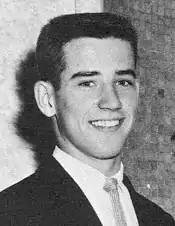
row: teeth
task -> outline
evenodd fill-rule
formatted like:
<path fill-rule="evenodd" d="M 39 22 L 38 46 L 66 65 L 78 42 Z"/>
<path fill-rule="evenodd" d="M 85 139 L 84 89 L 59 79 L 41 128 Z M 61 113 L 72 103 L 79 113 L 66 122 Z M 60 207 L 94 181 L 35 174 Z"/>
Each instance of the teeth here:
<path fill-rule="evenodd" d="M 115 126 L 119 124 L 119 120 L 112 120 L 108 121 L 104 120 L 99 120 L 101 121 L 95 121 L 91 122 L 92 124 L 93 125 L 99 127 L 97 126 L 104 127 L 111 127 Z"/>

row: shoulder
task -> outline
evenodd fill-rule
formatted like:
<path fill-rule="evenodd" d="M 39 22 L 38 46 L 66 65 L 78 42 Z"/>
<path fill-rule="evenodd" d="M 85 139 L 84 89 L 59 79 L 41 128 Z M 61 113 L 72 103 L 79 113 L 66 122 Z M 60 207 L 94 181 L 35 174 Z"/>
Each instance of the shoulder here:
<path fill-rule="evenodd" d="M 150 200 L 136 192 L 133 187 L 130 181 L 126 175 L 124 178 L 124 182 L 129 191 L 134 208 L 135 208 L 136 214 L 140 222 L 144 221 L 143 225 L 160 225 L 175 226 L 175 222 L 171 216 L 170 214 L 169 214 L 156 204 Z M 144 223 L 147 222 L 147 224 Z"/>
<path fill-rule="evenodd" d="M 52 182 L 56 176 L 56 173 L 54 172 L 54 168 L 51 167 L 55 164 L 48 162 L 48 164 L 37 168 L 37 169 L 34 173 L 15 184 L 11 186 L 0 192 L 0 210 L 5 206 L 16 206 L 23 202 L 24 204 L 27 203 L 23 200 L 30 199 L 32 195 L 34 197 L 38 195 L 42 195 L 43 192 L 47 190 L 48 191 L 52 184 Z M 14 201 L 14 200 L 18 200 L 19 201 Z"/>
<path fill-rule="evenodd" d="M 32 175 L 13 185 L 6 189 L 1 192 L 0 193 L 0 221 L 3 226 L 20 225 L 20 226 L 25 225 L 26 220 L 25 218 L 30 215 L 32 211 L 30 207 L 33 202 L 34 204 L 36 197 L 36 193 L 35 189 L 37 186 L 37 180 L 35 174 L 32 174 Z M 35 196 L 33 195 L 35 192 Z"/>
<path fill-rule="evenodd" d="M 33 174 L 28 177 L 13 185 L 0 192 L 0 211 L 5 208 L 7 209 L 11 207 L 11 208 L 15 207 L 14 208 L 18 205 L 19 205 L 20 201 L 27 197 L 25 195 L 31 192 L 32 193 L 33 188 L 35 191 L 34 187 L 37 187 L 37 179 L 35 174 Z"/>
<path fill-rule="evenodd" d="M 173 226 L 173 225 L 175 226 L 175 222 L 170 214 L 168 213 L 159 206 L 150 200 L 141 195 L 137 193 L 136 194 L 134 197 L 133 203 L 135 203 L 138 214 L 138 215 L 143 216 L 144 216 L 145 220 L 146 218 L 148 223 L 149 221 L 151 225 L 153 225 L 157 223 L 159 223 L 159 225 L 164 225 Z"/>
<path fill-rule="evenodd" d="M 49 163 L 39 166 L 36 172 L 24 179 L 4 190 L 0 194 L 0 217 L 5 212 L 11 212 L 15 213 L 19 210 L 24 211 L 22 212 L 32 210 L 33 212 L 35 208 L 38 210 L 43 209 L 43 204 L 51 206 L 55 199 L 54 195 L 60 196 L 60 193 L 65 189 L 60 186 L 64 176 L 58 165 L 55 161 L 46 161 Z"/>
<path fill-rule="evenodd" d="M 7 226 L 17 225 L 20 226 L 27 225 L 31 223 L 30 225 L 39 225 L 39 223 L 42 219 L 42 215 L 52 210 L 53 204 L 55 199 L 54 194 L 54 186 L 51 181 L 50 176 L 45 173 L 44 174 L 37 171 L 28 177 L 6 189 L 0 193 L 0 225 Z"/>

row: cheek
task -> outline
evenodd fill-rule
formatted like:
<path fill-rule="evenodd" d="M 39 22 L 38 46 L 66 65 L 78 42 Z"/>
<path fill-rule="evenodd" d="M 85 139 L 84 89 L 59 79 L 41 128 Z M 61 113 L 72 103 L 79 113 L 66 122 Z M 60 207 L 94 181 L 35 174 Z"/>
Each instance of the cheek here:
<path fill-rule="evenodd" d="M 81 103 L 79 99 L 74 96 L 76 95 L 71 95 L 71 94 L 68 96 L 64 95 L 64 99 L 60 97 L 57 103 L 58 109 L 57 107 L 57 112 L 61 119 L 66 120 L 68 124 L 73 124 L 73 121 L 78 121 L 75 119 L 80 118 L 80 117 L 84 108 L 83 108 L 82 103 L 86 103 L 84 102 Z"/>
<path fill-rule="evenodd" d="M 132 114 L 136 111 L 138 103 L 137 93 L 136 92 L 132 92 L 134 93 L 130 93 L 129 95 L 123 95 L 121 98 L 122 105 L 124 110 L 130 114 Z"/>
<path fill-rule="evenodd" d="M 86 94 L 80 93 L 76 94 L 70 93 L 67 99 L 66 97 L 64 101 L 65 108 L 69 111 L 73 112 L 79 115 L 80 115 L 84 112 L 86 112 L 90 110 L 94 104 L 93 104 L 97 98 L 95 98 L 91 93 L 84 95 Z"/>

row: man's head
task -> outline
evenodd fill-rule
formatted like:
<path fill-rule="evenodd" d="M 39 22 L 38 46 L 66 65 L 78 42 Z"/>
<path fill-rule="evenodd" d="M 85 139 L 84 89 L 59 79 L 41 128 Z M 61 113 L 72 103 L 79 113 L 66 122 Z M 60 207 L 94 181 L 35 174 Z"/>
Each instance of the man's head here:
<path fill-rule="evenodd" d="M 66 152 L 83 161 L 87 162 L 91 159 L 111 159 L 117 156 L 127 136 L 130 131 L 134 120 L 138 97 L 138 85 L 135 73 L 135 69 L 137 56 L 137 36 L 132 26 L 129 21 L 122 17 L 104 13 L 99 14 L 79 14 L 62 16 L 54 19 L 47 25 L 43 29 L 39 38 L 36 52 L 39 72 L 41 75 L 41 80 L 35 84 L 35 95 L 38 106 L 42 113 L 49 117 L 53 117 L 54 125 L 57 136 L 58 146 Z"/>

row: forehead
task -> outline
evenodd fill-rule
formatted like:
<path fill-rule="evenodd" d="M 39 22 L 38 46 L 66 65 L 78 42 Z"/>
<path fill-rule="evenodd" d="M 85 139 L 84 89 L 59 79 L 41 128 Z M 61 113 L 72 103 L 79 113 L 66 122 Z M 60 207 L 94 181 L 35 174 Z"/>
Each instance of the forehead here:
<path fill-rule="evenodd" d="M 131 67 L 131 65 L 134 65 L 133 58 L 133 54 L 131 46 L 129 42 L 120 39 L 112 38 L 107 38 L 101 39 L 85 37 L 86 38 L 81 38 L 73 40 L 69 42 L 65 45 L 63 49 L 66 62 L 66 67 L 70 69 L 79 69 L 90 70 L 99 67 L 99 68 L 106 67 L 112 67 L 116 66 L 120 69 L 123 69 L 119 67 Z"/>

